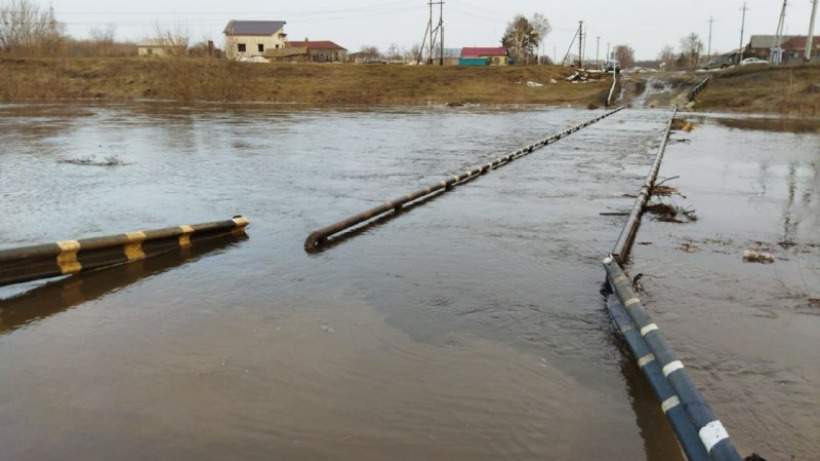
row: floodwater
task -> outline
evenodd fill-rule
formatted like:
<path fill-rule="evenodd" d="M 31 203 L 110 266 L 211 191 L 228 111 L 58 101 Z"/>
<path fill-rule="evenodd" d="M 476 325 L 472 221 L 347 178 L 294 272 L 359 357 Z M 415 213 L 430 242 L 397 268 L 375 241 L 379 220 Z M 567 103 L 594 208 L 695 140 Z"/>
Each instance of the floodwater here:
<path fill-rule="evenodd" d="M 599 262 L 613 246 L 626 217 L 600 214 L 629 211 L 651 163 L 670 110 L 627 110 L 316 254 L 306 254 L 301 245 L 309 232 L 467 169 L 601 113 L 587 110 L 514 108 L 395 108 L 376 111 L 291 109 L 268 106 L 190 106 L 136 104 L 97 106 L 0 106 L 0 210 L 6 218 L 0 229 L 0 248 L 219 220 L 242 214 L 251 220 L 246 237 L 196 246 L 190 251 L 61 280 L 0 289 L 0 459 L 84 459 L 682 459 L 656 401 L 610 327 L 601 292 L 604 274 Z M 672 144 L 662 171 L 687 198 L 669 198 L 696 209 L 699 221 L 687 224 L 645 222 L 639 235 L 632 273 L 642 272 L 651 310 L 742 451 L 808 460 L 818 453 L 818 335 L 818 252 L 818 135 L 740 130 L 710 118 Z M 766 248 L 788 240 L 774 265 L 743 264 L 742 250 Z M 703 249 L 699 252 L 680 251 L 681 239 Z M 83 159 L 116 165 L 76 164 Z"/>
<path fill-rule="evenodd" d="M 644 273 L 640 280 L 651 311 L 739 448 L 754 450 L 768 459 L 820 460 L 820 248 L 820 120 L 754 116 L 680 114 L 696 126 L 691 133 L 677 132 L 673 135 L 660 173 L 661 177 L 681 176 L 664 184 L 677 188 L 680 195 L 653 199 L 653 203 L 664 203 L 695 212 L 696 222 L 680 224 L 644 219 L 633 254 L 632 274 Z M 773 257 L 771 263 L 743 262 L 746 251 Z"/>

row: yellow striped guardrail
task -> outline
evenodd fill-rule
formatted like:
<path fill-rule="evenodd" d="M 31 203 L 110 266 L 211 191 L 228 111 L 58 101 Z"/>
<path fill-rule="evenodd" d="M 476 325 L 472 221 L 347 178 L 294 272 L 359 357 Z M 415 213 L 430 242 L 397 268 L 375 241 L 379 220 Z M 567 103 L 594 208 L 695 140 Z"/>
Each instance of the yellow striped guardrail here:
<path fill-rule="evenodd" d="M 230 220 L 127 233 L 123 234 L 77 240 L 70 240 L 19 248 L 0 250 L 0 286 L 65 275 L 76 274 L 81 272 L 140 260 L 178 248 L 190 246 L 198 239 L 234 233 L 243 233 L 250 220 L 244 217 L 238 216 Z"/>

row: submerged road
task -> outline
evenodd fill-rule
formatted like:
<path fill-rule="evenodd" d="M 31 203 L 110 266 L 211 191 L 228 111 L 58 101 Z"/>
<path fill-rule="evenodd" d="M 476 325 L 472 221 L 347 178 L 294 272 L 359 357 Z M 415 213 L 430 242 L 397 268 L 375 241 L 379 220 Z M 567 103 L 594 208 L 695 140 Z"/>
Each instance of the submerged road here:
<path fill-rule="evenodd" d="M 247 240 L 161 261 L 90 273 L 50 285 L 1 290 L 0 356 L 5 378 L 0 394 L 0 454 L 11 459 L 100 458 L 382 459 L 399 456 L 430 459 L 682 459 L 677 443 L 635 365 L 626 356 L 606 314 L 600 258 L 612 248 L 651 163 L 670 111 L 626 110 L 390 221 L 381 223 L 321 254 L 305 254 L 303 236 L 333 220 L 372 207 L 388 196 L 415 189 L 592 117 L 596 111 L 459 108 L 389 109 L 381 111 L 307 111 L 140 105 L 129 107 L 21 106 L 0 108 L 2 212 L 19 218 L 0 233 L 0 248 L 244 214 L 252 220 Z M 707 148 L 727 136 L 738 148 L 751 146 L 715 120 L 702 120 L 695 132 L 674 134 L 660 177 L 680 176 L 678 205 L 695 207 L 699 220 L 686 224 L 645 222 L 639 234 L 632 274 L 642 273 L 651 310 L 742 452 L 809 459 L 818 449 L 811 435 L 819 422 L 805 403 L 817 400 L 812 308 L 779 308 L 777 287 L 757 283 L 755 308 L 741 302 L 744 278 L 697 293 L 700 278 L 734 270 L 769 271 L 787 264 L 748 266 L 730 254 L 683 252 L 689 234 L 698 249 L 730 218 L 744 221 L 744 199 L 765 200 L 768 220 L 778 221 L 778 210 L 789 209 L 791 231 L 806 278 L 819 257 L 811 243 L 815 190 L 808 157 L 795 156 L 781 167 L 777 147 L 750 131 L 767 174 L 756 178 L 757 163 L 740 169 L 767 192 L 753 197 L 739 188 L 728 214 L 712 198 L 734 175 L 706 177 L 699 165 L 708 161 L 712 172 L 745 165 L 743 158 Z M 751 240 L 777 241 L 777 230 L 762 226 L 749 235 L 738 225 L 725 230 L 739 250 Z M 723 318 L 750 325 L 774 347 L 769 355 L 755 338 L 725 333 Z M 102 168 L 64 162 L 89 155 L 118 157 L 124 165 Z M 788 135 L 794 152 L 816 152 L 816 135 Z M 789 177 L 800 193 L 790 201 L 778 184 Z M 790 348 L 788 363 L 775 361 L 774 353 Z M 690 265 L 706 256 L 713 266 Z"/>

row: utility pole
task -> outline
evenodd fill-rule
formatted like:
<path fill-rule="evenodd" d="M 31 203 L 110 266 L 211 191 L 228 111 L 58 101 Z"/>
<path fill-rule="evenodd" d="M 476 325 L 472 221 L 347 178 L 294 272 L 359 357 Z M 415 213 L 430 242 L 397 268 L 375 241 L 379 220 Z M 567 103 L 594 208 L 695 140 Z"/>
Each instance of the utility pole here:
<path fill-rule="evenodd" d="M 579 21 L 579 62 L 578 69 L 581 69 L 583 66 L 583 43 L 584 39 L 583 26 L 583 21 Z"/>
<path fill-rule="evenodd" d="M 598 66 L 600 65 L 599 60 L 600 39 L 602 37 L 598 36 L 596 38 L 596 56 L 595 65 Z"/>
<path fill-rule="evenodd" d="M 711 57 L 711 50 L 712 36 L 713 26 L 714 20 L 712 16 L 710 16 L 709 23 L 709 36 L 708 43 L 707 56 L 707 60 L 712 58 Z"/>
<path fill-rule="evenodd" d="M 439 34 L 440 36 L 440 66 L 444 66 L 444 39 L 443 16 L 443 9 L 444 1 L 439 2 L 440 8 Z"/>
<path fill-rule="evenodd" d="M 783 41 L 783 32 L 785 21 L 786 11 L 788 0 L 784 0 L 776 32 L 770 52 L 770 62 L 774 64 L 780 64 L 782 61 L 782 50 L 781 46 Z"/>
<path fill-rule="evenodd" d="M 814 0 L 810 19 L 810 23 L 805 52 L 805 61 L 811 61 L 812 57 L 813 35 L 814 31 L 815 21 L 818 4 L 818 0 Z"/>
<path fill-rule="evenodd" d="M 426 29 L 424 35 L 417 59 L 417 64 L 420 64 L 422 60 L 424 51 L 426 47 L 429 47 L 429 54 L 426 62 L 431 66 L 434 62 L 434 58 L 436 39 L 436 34 L 441 33 L 440 52 L 440 65 L 444 66 L 444 50 L 443 27 L 443 1 L 435 2 L 431 0 L 428 0 L 429 12 L 428 24 Z M 433 5 L 440 5 L 441 9 L 438 27 L 434 28 L 433 25 Z M 429 45 L 427 44 L 429 39 Z"/>
<path fill-rule="evenodd" d="M 434 32 L 432 24 L 433 24 L 433 4 L 432 0 L 429 0 L 428 5 L 429 3 L 429 27 L 428 25 L 429 31 L 429 37 L 430 41 L 429 46 L 430 47 L 429 51 L 429 55 L 427 63 L 431 65 L 433 64 L 434 48 Z"/>
<path fill-rule="evenodd" d="M 606 62 L 609 62 L 611 58 L 610 51 L 610 42 L 607 42 L 607 51 Z"/>
<path fill-rule="evenodd" d="M 740 43 L 739 54 L 738 65 L 743 59 L 743 41 L 745 29 L 745 21 L 746 13 L 748 9 L 748 6 L 746 2 L 744 2 L 742 10 L 742 24 L 741 28 Z"/>

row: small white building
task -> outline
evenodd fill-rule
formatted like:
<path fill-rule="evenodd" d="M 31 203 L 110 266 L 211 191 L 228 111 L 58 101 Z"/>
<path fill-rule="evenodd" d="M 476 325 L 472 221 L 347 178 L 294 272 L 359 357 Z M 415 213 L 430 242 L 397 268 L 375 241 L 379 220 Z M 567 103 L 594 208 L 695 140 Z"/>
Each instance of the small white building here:
<path fill-rule="evenodd" d="M 137 44 L 138 56 L 144 57 L 148 57 L 152 56 L 156 57 L 173 56 L 177 56 L 185 54 L 187 45 L 176 43 L 172 40 L 158 39 L 147 39 Z"/>
<path fill-rule="evenodd" d="M 249 21 L 231 20 L 225 28 L 223 32 L 225 36 L 225 54 L 228 59 L 250 61 L 264 57 L 266 50 L 285 48 L 287 43 L 284 31 L 285 21 Z"/>

